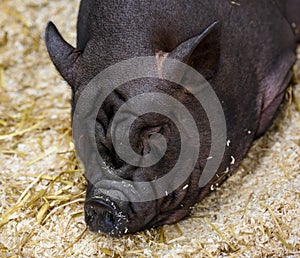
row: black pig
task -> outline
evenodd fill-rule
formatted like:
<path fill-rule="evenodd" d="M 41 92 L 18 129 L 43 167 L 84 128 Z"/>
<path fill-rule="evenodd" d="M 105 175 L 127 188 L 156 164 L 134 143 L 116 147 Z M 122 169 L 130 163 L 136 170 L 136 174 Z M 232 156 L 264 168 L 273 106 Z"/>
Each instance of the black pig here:
<path fill-rule="evenodd" d="M 94 77 L 107 68 L 122 61 L 136 57 L 153 56 L 156 63 L 158 74 L 164 69 L 166 59 L 175 59 L 188 65 L 200 73 L 212 87 L 221 104 L 226 123 L 226 142 L 219 145 L 220 149 L 224 148 L 224 154 L 217 170 L 205 185 L 199 184 L 206 163 L 215 158 L 211 155 L 213 129 L 205 110 L 188 88 L 184 88 L 177 83 L 158 78 L 141 78 L 124 83 L 110 93 L 97 113 L 95 124 L 95 138 L 97 150 L 103 159 L 103 164 L 97 164 L 94 153 L 89 150 L 89 138 L 82 134 L 74 142 L 85 169 L 85 174 L 88 181 L 85 208 L 85 220 L 90 230 L 116 236 L 134 232 L 147 228 L 176 222 L 189 214 L 190 208 L 223 181 L 238 166 L 254 140 L 265 132 L 270 125 L 282 100 L 292 75 L 291 69 L 296 59 L 296 41 L 298 30 L 300 9 L 299 1 L 267 0 L 225 0 L 147 1 L 82 0 L 79 13 L 77 28 L 77 48 L 73 47 L 64 40 L 53 23 L 49 23 L 46 30 L 46 43 L 52 61 L 62 76 L 72 88 L 72 113 L 74 122 L 74 113 L 81 95 Z M 167 147 L 164 157 L 150 166 L 129 165 L 119 156 L 113 143 L 112 121 L 121 106 L 135 96 L 145 93 L 153 93 L 170 95 L 184 105 L 192 116 L 200 134 L 199 138 L 195 138 L 195 146 L 199 140 L 202 146 L 197 154 L 197 161 L 189 175 L 183 166 L 181 174 L 159 190 L 165 192 L 164 196 L 159 195 L 155 198 L 144 201 L 145 189 L 137 189 L 136 182 L 152 182 L 166 175 L 175 165 L 181 150 L 181 135 L 178 128 L 182 126 L 190 136 L 191 132 L 184 119 L 179 118 L 182 124 L 178 125 L 168 117 L 158 112 L 150 112 L 142 116 L 137 116 L 130 128 L 130 144 L 133 151 L 141 156 L 146 156 L 155 146 L 156 137 L 164 137 Z M 179 76 L 182 82 L 187 81 L 185 72 L 180 72 L 179 65 L 172 68 L 170 72 Z M 107 167 L 122 180 L 104 177 L 104 171 Z M 185 178 L 171 193 L 167 191 L 181 175 Z M 164 110 L 170 108 L 161 97 L 158 101 Z M 112 197 L 110 191 L 116 193 Z M 123 183 L 129 181 L 133 184 Z"/>

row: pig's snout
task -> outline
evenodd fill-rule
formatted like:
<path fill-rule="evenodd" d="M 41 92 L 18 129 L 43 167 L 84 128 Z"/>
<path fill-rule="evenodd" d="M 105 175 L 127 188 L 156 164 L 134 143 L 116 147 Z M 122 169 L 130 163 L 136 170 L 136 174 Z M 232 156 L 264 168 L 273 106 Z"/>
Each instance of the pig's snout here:
<path fill-rule="evenodd" d="M 107 201 L 99 199 L 94 198 L 87 201 L 85 205 L 85 220 L 88 227 L 91 231 L 96 232 L 102 232 L 107 234 L 113 236 L 117 237 L 123 235 L 126 231 L 125 225 L 127 220 L 123 213 L 117 209 L 114 203 Z"/>
<path fill-rule="evenodd" d="M 157 205 L 156 201 L 150 201 L 144 202 L 138 200 L 142 200 L 147 196 L 154 195 L 153 190 L 141 188 L 136 185 L 131 184 L 126 181 L 107 180 L 103 179 L 93 183 L 88 181 L 85 206 L 84 208 L 85 212 L 85 219 L 88 229 L 94 232 L 101 233 L 99 232 L 115 237 L 120 237 L 128 233 L 131 234 L 146 228 L 149 223 L 154 223 L 153 219 L 157 213 Z"/>

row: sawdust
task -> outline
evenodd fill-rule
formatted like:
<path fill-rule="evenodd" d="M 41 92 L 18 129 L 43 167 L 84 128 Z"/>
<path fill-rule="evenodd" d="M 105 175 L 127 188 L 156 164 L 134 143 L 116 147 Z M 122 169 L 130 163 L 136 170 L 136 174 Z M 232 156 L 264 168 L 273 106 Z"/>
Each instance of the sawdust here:
<path fill-rule="evenodd" d="M 74 148 L 71 138 L 70 117 L 70 90 L 55 70 L 49 59 L 45 48 L 43 36 L 47 21 L 53 19 L 69 42 L 75 45 L 75 27 L 79 0 L 26 0 L 21 2 L 16 0 L 1 0 L 0 5 L 0 194 L 0 249 L 2 257 L 103 257 L 107 256 L 120 257 L 294 257 L 300 257 L 300 98 L 300 86 L 295 86 L 289 90 L 285 103 L 274 125 L 266 135 L 255 143 L 250 152 L 236 173 L 224 184 L 208 197 L 195 207 L 190 217 L 174 225 L 150 230 L 116 239 L 92 233 L 86 230 L 83 215 L 83 207 L 85 182 L 75 157 Z M 300 61 L 295 67 L 295 81 L 300 82 Z"/>

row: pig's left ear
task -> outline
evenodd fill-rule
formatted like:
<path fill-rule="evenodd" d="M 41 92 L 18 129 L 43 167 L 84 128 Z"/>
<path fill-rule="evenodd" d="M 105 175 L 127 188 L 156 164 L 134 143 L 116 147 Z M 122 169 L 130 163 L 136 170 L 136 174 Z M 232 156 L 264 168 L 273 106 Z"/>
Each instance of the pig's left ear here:
<path fill-rule="evenodd" d="M 66 42 L 57 29 L 55 25 L 51 22 L 49 22 L 46 29 L 45 40 L 46 38 L 46 45 L 51 59 L 57 69 L 62 76 L 68 83 L 73 89 L 75 86 L 76 64 L 77 59 L 81 52 L 78 51 L 68 43 Z"/>
<path fill-rule="evenodd" d="M 219 22 L 215 21 L 209 26 L 200 34 L 182 43 L 170 53 L 167 57 L 176 59 L 187 64 L 191 66 L 199 72 L 207 79 L 212 78 L 217 71 L 219 65 L 220 53 L 220 43 L 221 31 Z"/>

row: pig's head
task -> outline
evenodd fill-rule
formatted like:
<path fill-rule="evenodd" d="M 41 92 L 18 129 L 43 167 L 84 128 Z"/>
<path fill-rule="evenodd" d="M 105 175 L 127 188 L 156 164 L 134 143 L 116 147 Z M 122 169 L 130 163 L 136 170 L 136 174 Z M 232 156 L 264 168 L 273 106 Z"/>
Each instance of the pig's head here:
<path fill-rule="evenodd" d="M 95 121 L 91 123 L 94 127 L 92 138 L 86 130 L 76 134 L 75 141 L 76 148 L 85 168 L 85 174 L 87 181 L 85 212 L 85 220 L 90 230 L 116 236 L 135 232 L 146 228 L 173 223 L 188 215 L 192 206 L 208 191 L 210 184 L 199 188 L 199 182 L 202 171 L 210 155 L 211 133 L 206 112 L 196 98 L 186 89 L 175 83 L 159 78 L 140 78 L 126 82 L 110 92 L 100 106 L 95 106 L 94 110 L 90 110 L 97 98 L 90 96 L 94 99 L 80 104 L 90 112 L 96 111 Z M 75 49 L 63 39 L 53 24 L 49 23 L 46 32 L 46 43 L 52 61 L 65 80 L 70 84 L 72 91 L 72 117 L 74 122 L 76 110 L 83 93 L 97 74 L 112 65 L 123 60 L 137 56 L 136 52 L 125 49 L 114 48 L 113 42 L 96 40 L 85 33 L 78 41 L 78 45 Z M 156 67 L 158 75 L 163 68 L 166 58 L 175 59 L 192 66 L 208 80 L 213 82 L 213 76 L 217 72 L 220 49 L 219 41 L 220 34 L 219 24 L 215 22 L 202 31 L 199 35 L 189 38 L 174 47 L 157 44 L 157 35 L 150 40 L 153 44 L 152 49 L 143 49 L 139 55 L 151 55 L 156 61 Z M 123 108 L 121 117 L 116 125 L 112 124 L 114 117 L 129 100 L 142 94 L 153 94 L 144 96 L 146 101 L 131 102 L 136 111 L 129 111 Z M 184 163 L 196 157 L 189 169 L 183 164 L 172 177 L 168 177 L 168 173 L 175 167 L 184 150 L 187 152 L 183 155 Z M 185 72 L 175 66 L 169 73 L 178 75 L 181 81 L 185 80 Z M 182 117 L 182 105 L 191 113 L 192 124 Z M 167 94 L 182 104 L 177 110 L 166 99 Z M 155 161 L 143 165 L 141 159 L 150 155 Z M 186 134 L 188 143 L 187 150 L 182 144 L 182 132 Z M 199 137 L 194 136 L 193 125 L 202 133 Z M 127 155 L 127 159 L 136 155 L 137 159 L 131 162 L 122 158 Z M 116 150 L 124 145 L 130 145 L 123 149 L 123 156 Z M 151 105 L 157 106 L 164 112 L 156 112 Z M 151 112 L 139 115 L 139 111 L 147 109 Z M 122 126 L 127 120 L 131 122 L 129 127 Z M 156 183 L 163 178 L 167 178 L 161 183 Z M 190 147 L 196 154 L 189 153 Z M 105 79 L 114 81 L 113 77 Z M 201 141 L 201 149 L 197 148 Z M 129 141 L 123 141 L 127 136 Z"/>

